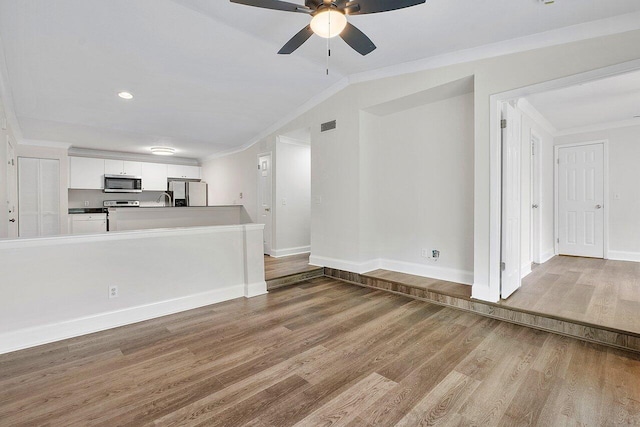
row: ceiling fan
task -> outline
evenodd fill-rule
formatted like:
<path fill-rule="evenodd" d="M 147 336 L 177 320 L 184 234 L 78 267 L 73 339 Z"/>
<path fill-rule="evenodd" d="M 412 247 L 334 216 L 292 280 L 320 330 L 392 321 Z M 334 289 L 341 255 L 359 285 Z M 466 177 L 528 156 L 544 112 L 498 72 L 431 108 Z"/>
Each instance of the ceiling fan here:
<path fill-rule="evenodd" d="M 425 0 L 305 0 L 304 6 L 279 0 L 229 0 L 234 3 L 269 9 L 308 14 L 312 16 L 311 22 L 286 43 L 277 54 L 290 54 L 300 47 L 314 33 L 324 38 L 331 38 L 339 35 L 351 47 L 363 56 L 372 52 L 377 46 L 361 31 L 347 21 L 347 16 L 384 12 L 413 6 L 425 3 Z"/>

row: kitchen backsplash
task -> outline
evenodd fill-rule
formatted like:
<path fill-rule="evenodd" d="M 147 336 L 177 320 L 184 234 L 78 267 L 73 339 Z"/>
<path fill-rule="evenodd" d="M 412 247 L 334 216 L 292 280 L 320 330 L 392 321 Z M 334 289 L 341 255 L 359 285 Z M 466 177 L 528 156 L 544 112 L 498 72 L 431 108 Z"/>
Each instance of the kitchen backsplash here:
<path fill-rule="evenodd" d="M 104 193 L 100 190 L 68 190 L 68 198 L 69 208 L 98 207 L 102 207 L 105 200 L 138 200 L 144 206 L 164 206 L 163 200 L 167 200 L 165 196 L 160 202 L 156 202 L 162 193 L 163 192 L 153 192 L 131 193 L 124 194 L 114 193 Z M 85 202 L 88 202 L 88 206 L 85 206 Z"/>

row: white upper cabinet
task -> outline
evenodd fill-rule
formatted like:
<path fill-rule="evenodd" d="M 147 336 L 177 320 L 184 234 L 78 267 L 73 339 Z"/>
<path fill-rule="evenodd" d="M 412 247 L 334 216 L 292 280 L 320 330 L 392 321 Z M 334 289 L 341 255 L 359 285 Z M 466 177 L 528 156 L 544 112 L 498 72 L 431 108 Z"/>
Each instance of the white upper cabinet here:
<path fill-rule="evenodd" d="M 198 166 L 174 165 L 168 165 L 168 177 L 173 178 L 198 179 L 200 179 L 200 172 L 201 168 Z"/>
<path fill-rule="evenodd" d="M 168 165 L 164 164 L 150 163 L 142 163 L 142 170 L 141 174 L 142 180 L 143 191 L 167 191 Z"/>
<path fill-rule="evenodd" d="M 104 185 L 103 178 L 105 171 L 105 160 L 101 159 L 78 157 L 69 157 L 69 188 L 74 189 L 93 189 L 102 190 Z"/>
<path fill-rule="evenodd" d="M 108 160 L 104 160 L 104 174 L 111 175 L 120 175 L 137 176 L 141 176 L 142 172 L 142 163 L 138 162 L 106 159 Z"/>

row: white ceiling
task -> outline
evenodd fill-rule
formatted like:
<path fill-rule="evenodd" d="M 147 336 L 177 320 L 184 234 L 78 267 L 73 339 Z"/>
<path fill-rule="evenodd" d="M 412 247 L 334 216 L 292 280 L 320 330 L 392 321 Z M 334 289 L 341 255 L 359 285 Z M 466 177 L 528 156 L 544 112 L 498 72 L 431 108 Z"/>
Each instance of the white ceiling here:
<path fill-rule="evenodd" d="M 526 97 L 527 101 L 557 130 L 565 133 L 569 130 L 581 130 L 608 124 L 640 124 L 640 118 L 633 118 L 640 115 L 640 72 L 632 72 L 561 89 L 532 95 Z"/>
<path fill-rule="evenodd" d="M 275 54 L 286 41 L 309 22 L 306 15 L 259 9 L 217 0 L 0 0 L 0 34 L 6 62 L 6 77 L 18 122 L 24 139 L 56 141 L 83 148 L 144 153 L 150 146 L 159 144 L 175 146 L 181 157 L 199 158 L 241 146 L 343 78 L 353 74 L 628 13 L 640 12 L 639 0 L 557 0 L 554 5 L 545 6 L 538 0 L 429 0 L 424 5 L 388 13 L 350 17 L 350 21 L 366 33 L 379 48 L 363 58 L 338 39 L 332 39 L 331 75 L 325 76 L 326 41 L 314 36 L 290 57 Z M 132 92 L 136 99 L 126 102 L 115 95 L 123 89 Z"/>

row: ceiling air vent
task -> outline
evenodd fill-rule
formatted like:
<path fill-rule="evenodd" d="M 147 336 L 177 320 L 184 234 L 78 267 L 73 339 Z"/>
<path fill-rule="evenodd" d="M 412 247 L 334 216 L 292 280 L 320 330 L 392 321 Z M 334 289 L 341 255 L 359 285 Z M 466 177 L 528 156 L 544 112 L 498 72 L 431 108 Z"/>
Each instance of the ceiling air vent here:
<path fill-rule="evenodd" d="M 335 129 L 336 127 L 336 120 L 334 120 L 329 122 L 323 123 L 321 125 L 321 132 L 323 132 Z"/>

